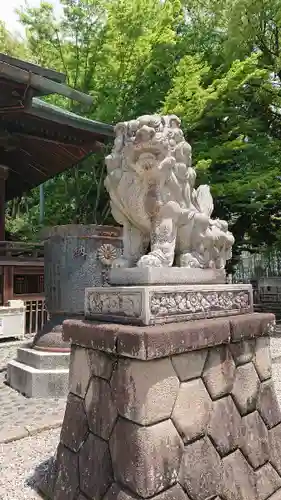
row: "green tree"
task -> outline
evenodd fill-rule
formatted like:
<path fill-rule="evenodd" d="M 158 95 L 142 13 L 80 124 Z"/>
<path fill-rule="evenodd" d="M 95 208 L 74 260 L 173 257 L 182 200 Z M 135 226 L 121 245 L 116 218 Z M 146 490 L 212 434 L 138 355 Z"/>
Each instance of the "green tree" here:
<path fill-rule="evenodd" d="M 7 29 L 4 22 L 0 20 L 0 52 L 10 56 L 21 58 L 27 58 L 29 55 L 26 44 L 21 40 L 11 34 Z"/>
<path fill-rule="evenodd" d="M 173 85 L 166 98 L 164 112 L 174 112 L 182 118 L 186 135 L 192 144 L 199 180 L 211 183 L 215 201 L 216 215 L 228 220 L 236 238 L 236 253 L 246 249 L 253 250 L 265 243 L 272 244 L 276 238 L 276 221 L 273 216 L 281 211 L 281 185 L 277 181 L 280 166 L 281 142 L 272 123 L 275 119 L 273 107 L 280 101 L 279 89 L 274 89 L 270 81 L 270 73 L 268 69 L 260 67 L 260 54 L 253 54 L 242 61 L 234 61 L 227 71 L 217 71 L 217 77 L 208 85 L 208 74 L 214 70 L 196 56 L 187 56 L 181 60 Z"/>

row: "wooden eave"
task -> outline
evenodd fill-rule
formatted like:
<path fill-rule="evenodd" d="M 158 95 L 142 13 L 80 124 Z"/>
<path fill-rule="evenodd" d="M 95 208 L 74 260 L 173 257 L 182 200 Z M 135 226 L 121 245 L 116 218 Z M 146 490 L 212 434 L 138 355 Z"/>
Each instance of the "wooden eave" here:
<path fill-rule="evenodd" d="M 37 66 L 10 58 L 6 59 L 0 53 L 0 163 L 9 168 L 9 175 L 6 184 L 6 201 L 22 194 L 59 173 L 77 164 L 90 154 L 103 148 L 105 143 L 113 137 L 114 131 L 112 126 L 82 117 L 42 101 L 34 96 L 56 93 L 80 102 L 84 105 L 92 101 L 91 97 L 76 91 L 60 83 L 63 79 L 63 75 Z"/>

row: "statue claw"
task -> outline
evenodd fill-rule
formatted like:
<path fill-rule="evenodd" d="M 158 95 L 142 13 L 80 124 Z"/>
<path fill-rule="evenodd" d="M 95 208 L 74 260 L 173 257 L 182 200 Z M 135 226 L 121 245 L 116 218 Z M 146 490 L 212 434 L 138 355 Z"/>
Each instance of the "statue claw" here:
<path fill-rule="evenodd" d="M 153 255 L 149 254 L 142 257 L 139 260 L 137 264 L 137 267 L 141 268 L 146 267 L 162 267 L 163 264 L 159 258 Z"/>
<path fill-rule="evenodd" d="M 131 263 L 126 259 L 121 257 L 116 259 L 115 259 L 112 264 L 112 268 L 128 268 L 132 267 Z"/>

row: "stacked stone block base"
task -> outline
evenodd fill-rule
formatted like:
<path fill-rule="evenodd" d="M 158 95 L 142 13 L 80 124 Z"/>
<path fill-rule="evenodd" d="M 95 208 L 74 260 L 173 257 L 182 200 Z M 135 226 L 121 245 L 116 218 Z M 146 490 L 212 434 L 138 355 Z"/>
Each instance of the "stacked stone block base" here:
<path fill-rule="evenodd" d="M 236 317 L 195 321 L 186 323 L 153 327 L 134 327 L 79 321 L 67 321 L 64 326 L 64 339 L 72 341 L 70 376 L 70 391 L 56 459 L 52 472 L 41 487 L 54 500 L 126 500 L 150 498 L 154 500 L 281 500 L 281 414 L 276 398 L 271 376 L 271 362 L 269 348 L 269 335 L 274 323 L 273 314 L 250 314 Z"/>

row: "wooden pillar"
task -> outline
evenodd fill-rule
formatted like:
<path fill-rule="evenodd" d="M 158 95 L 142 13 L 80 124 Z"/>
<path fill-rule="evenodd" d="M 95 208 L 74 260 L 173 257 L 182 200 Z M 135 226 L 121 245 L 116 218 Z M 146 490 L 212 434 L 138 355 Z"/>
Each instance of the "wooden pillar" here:
<path fill-rule="evenodd" d="M 8 301 L 13 299 L 13 284 L 14 266 L 3 266 L 3 305 L 7 305 Z"/>
<path fill-rule="evenodd" d="M 8 168 L 2 165 L 0 165 L 0 241 L 4 241 L 5 239 L 5 211 L 6 191 L 6 180 L 8 176 Z"/>

